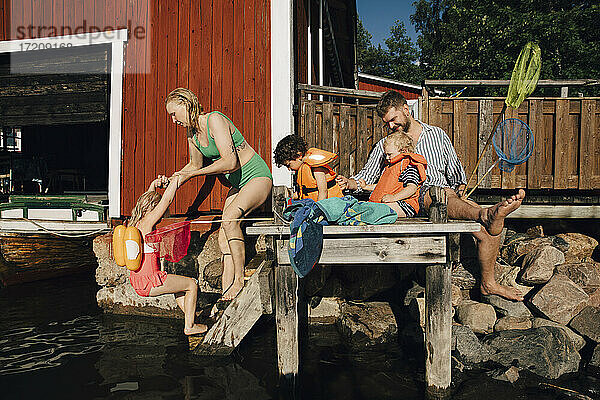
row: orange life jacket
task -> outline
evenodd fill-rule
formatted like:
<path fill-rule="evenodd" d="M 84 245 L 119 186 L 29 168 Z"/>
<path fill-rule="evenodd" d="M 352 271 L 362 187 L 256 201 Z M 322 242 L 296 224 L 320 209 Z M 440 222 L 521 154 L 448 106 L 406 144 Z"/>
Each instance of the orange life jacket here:
<path fill-rule="evenodd" d="M 420 182 L 419 183 L 419 188 L 426 178 L 426 172 L 427 163 L 424 157 L 418 154 L 412 153 L 401 153 L 392 159 L 390 165 L 386 166 L 380 179 L 370 197 L 368 201 L 376 202 L 380 202 L 384 194 L 396 194 L 405 187 L 403 182 L 399 182 L 398 178 L 409 165 L 416 167 L 419 173 Z M 418 201 L 419 195 L 419 189 L 411 196 L 403 200 L 414 208 L 417 213 L 419 212 L 419 205 Z"/>
<path fill-rule="evenodd" d="M 336 197 L 343 197 L 341 189 L 335 180 L 336 174 L 328 163 L 338 158 L 337 154 L 315 148 L 309 148 L 302 160 L 303 163 L 295 175 L 299 190 L 299 198 L 304 199 L 308 198 L 318 201 L 318 193 L 317 182 L 313 173 L 312 168 L 317 167 L 324 167 L 327 171 L 326 175 L 327 187 L 327 198 Z"/>

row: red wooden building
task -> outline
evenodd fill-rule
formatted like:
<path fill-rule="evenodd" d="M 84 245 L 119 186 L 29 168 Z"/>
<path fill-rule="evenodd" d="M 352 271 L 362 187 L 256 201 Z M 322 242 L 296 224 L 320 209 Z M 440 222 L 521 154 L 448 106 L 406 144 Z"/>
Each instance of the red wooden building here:
<path fill-rule="evenodd" d="M 169 174 L 184 166 L 188 156 L 184 130 L 171 122 L 164 108 L 164 98 L 175 87 L 187 87 L 195 92 L 206 110 L 220 110 L 229 116 L 260 155 L 271 165 L 273 143 L 293 131 L 295 84 L 308 82 L 354 87 L 354 39 L 356 8 L 354 0 L 227 0 L 0 0 L 0 127 L 3 138 L 0 161 L 12 166 L 17 158 L 31 165 L 31 159 L 42 159 L 44 168 L 59 177 L 72 176 L 71 189 L 108 193 L 109 216 L 128 215 L 136 199 L 158 173 Z M 202 191 L 205 177 L 189 181 L 179 191 L 172 212 L 183 213 L 191 207 L 204 212 L 219 211 L 226 191 L 217 181 L 213 190 Z M 275 183 L 286 183 L 290 174 L 274 168 Z M 9 139 L 20 143 L 20 154 L 9 153 L 6 144 Z"/>
<path fill-rule="evenodd" d="M 363 73 L 358 73 L 358 89 L 363 90 L 379 92 L 384 92 L 390 90 L 394 90 L 400 93 L 408 100 L 417 99 L 421 96 L 422 90 L 421 86 L 386 78 Z"/>

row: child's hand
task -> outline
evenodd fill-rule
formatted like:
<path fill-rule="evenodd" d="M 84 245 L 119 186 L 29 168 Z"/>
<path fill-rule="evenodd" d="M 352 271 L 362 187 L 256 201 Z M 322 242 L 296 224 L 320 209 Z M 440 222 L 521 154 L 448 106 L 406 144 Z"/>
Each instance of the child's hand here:
<path fill-rule="evenodd" d="M 395 201 L 395 200 L 393 196 L 394 195 L 386 194 L 382 196 L 381 202 L 384 203 L 391 203 Z"/>
<path fill-rule="evenodd" d="M 359 179 L 358 182 L 359 187 L 364 190 L 365 186 L 367 186 L 367 184 L 365 180 L 363 179 Z"/>

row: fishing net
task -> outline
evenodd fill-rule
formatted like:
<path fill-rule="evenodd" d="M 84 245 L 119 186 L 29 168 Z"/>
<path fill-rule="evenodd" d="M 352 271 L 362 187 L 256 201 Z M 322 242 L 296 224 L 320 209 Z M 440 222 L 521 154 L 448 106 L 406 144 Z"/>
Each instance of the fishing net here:
<path fill-rule="evenodd" d="M 159 256 L 171 262 L 179 262 L 187 253 L 191 236 L 190 229 L 191 221 L 182 221 L 158 229 L 150 233 L 145 236 L 145 243 L 151 247 L 157 252 L 159 252 Z"/>
<path fill-rule="evenodd" d="M 520 120 L 515 118 L 509 118 L 500 123 L 494 133 L 493 140 L 493 146 L 499 158 L 499 168 L 506 172 L 510 172 L 518 165 L 523 163 L 532 155 L 534 146 L 534 137 L 533 133 L 527 124 Z"/>
<path fill-rule="evenodd" d="M 532 93 L 536 86 L 538 81 L 541 69 L 541 51 L 538 45 L 532 42 L 528 42 L 520 53 L 512 73 L 508 91 L 505 101 L 507 105 L 513 108 L 518 108 L 522 101 Z"/>

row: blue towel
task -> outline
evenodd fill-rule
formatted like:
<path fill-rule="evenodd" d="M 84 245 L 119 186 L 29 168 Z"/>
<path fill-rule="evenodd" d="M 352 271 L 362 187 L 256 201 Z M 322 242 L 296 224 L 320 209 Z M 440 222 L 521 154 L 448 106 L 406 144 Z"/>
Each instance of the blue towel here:
<path fill-rule="evenodd" d="M 350 195 L 342 198 L 330 198 L 316 202 L 311 199 L 295 200 L 288 201 L 288 207 L 284 210 L 283 219 L 291 221 L 288 253 L 292 267 L 299 277 L 305 277 L 317 263 L 320 258 L 323 246 L 323 226 L 332 223 L 343 225 L 357 225 L 394 223 L 398 215 L 388 206 L 382 203 L 360 202 Z"/>

